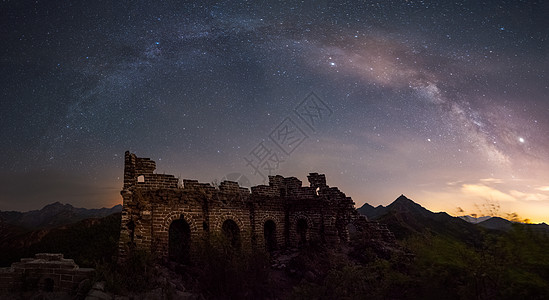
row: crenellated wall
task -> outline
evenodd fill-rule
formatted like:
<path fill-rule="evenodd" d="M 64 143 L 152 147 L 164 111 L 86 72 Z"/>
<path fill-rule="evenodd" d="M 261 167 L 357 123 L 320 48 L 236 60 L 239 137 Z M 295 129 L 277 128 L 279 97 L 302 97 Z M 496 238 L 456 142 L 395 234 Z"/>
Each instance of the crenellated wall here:
<path fill-rule="evenodd" d="M 324 174 L 310 173 L 308 177 L 309 186 L 303 186 L 301 181 L 295 177 L 269 176 L 269 185 L 260 185 L 251 187 L 251 191 L 239 186 L 237 182 L 222 181 L 217 188 L 207 183 L 184 179 L 182 186 L 178 185 L 178 179 L 171 175 L 155 174 L 156 163 L 148 158 L 140 158 L 126 151 L 124 175 L 122 223 L 119 245 L 119 254 L 122 260 L 134 249 L 145 250 L 165 259 L 170 259 L 183 262 L 191 260 L 197 242 L 211 234 L 224 234 L 241 247 L 249 249 L 265 248 L 269 250 L 291 247 L 299 247 L 313 241 L 334 246 L 347 241 L 349 236 L 347 225 L 356 223 L 371 224 L 357 228 L 384 227 L 368 221 L 355 210 L 353 201 L 336 187 L 328 187 Z"/>

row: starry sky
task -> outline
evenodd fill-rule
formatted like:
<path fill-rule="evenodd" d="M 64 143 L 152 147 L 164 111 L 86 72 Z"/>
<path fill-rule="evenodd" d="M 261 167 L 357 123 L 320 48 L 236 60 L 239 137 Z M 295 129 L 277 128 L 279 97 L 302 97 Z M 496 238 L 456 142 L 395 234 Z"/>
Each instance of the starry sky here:
<path fill-rule="evenodd" d="M 120 204 L 125 150 L 157 161 L 157 172 L 208 182 L 232 179 L 248 185 L 262 184 L 269 173 L 299 177 L 306 185 L 308 172 L 326 173 L 329 186 L 337 186 L 358 204 L 388 205 L 402 193 L 432 211 L 445 211 L 453 215 L 499 213 L 515 213 L 534 222 L 549 222 L 549 34 L 547 1 L 275 1 L 33 1 L 19 0 L 0 3 L 1 64 L 0 143 L 0 210 L 33 210 L 55 201 L 91 208 Z"/>

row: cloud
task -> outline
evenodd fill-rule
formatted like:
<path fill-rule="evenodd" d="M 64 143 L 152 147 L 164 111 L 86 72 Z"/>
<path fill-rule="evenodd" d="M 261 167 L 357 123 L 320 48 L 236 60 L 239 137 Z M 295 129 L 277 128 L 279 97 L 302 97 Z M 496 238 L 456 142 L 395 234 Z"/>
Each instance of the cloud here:
<path fill-rule="evenodd" d="M 549 192 L 549 186 L 541 186 L 537 188 L 536 189 L 536 190 L 545 191 Z"/>
<path fill-rule="evenodd" d="M 469 196 L 487 200 L 489 201 L 510 202 L 514 202 L 518 200 L 514 196 L 510 195 L 492 187 L 486 185 L 480 184 L 463 184 L 461 188 L 461 192 Z"/>
<path fill-rule="evenodd" d="M 489 183 L 500 184 L 505 182 L 501 179 L 493 178 L 484 178 L 479 180 L 482 182 L 486 182 Z"/>
<path fill-rule="evenodd" d="M 511 190 L 510 193 L 512 196 L 522 201 L 545 201 L 549 200 L 549 195 L 538 193 L 526 193 L 515 190 Z"/>
<path fill-rule="evenodd" d="M 549 195 L 543 193 L 529 192 L 522 192 L 512 188 L 509 192 L 503 192 L 486 184 L 502 184 L 504 180 L 492 178 L 479 179 L 483 183 L 477 184 L 463 184 L 461 187 L 461 192 L 469 196 L 476 197 L 491 201 L 505 202 L 528 201 L 549 201 Z M 543 191 L 549 191 L 548 187 L 542 187 Z"/>

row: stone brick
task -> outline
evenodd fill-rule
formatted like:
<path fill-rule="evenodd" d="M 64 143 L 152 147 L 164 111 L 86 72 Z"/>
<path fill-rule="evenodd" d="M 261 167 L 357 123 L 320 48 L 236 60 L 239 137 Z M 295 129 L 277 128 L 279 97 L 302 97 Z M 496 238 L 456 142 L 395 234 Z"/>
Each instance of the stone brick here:
<path fill-rule="evenodd" d="M 61 275 L 61 280 L 64 281 L 68 281 L 72 282 L 73 278 L 73 276 L 71 275 Z"/>

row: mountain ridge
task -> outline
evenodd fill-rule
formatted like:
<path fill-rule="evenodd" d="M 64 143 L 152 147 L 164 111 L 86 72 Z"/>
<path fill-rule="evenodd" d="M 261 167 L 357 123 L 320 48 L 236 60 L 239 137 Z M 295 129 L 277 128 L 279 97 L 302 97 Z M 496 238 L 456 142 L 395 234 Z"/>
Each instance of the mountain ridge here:
<path fill-rule="evenodd" d="M 435 213 L 430 211 L 412 200 L 401 194 L 397 199 L 387 206 L 379 206 L 371 210 L 371 205 L 366 206 L 366 209 L 358 208 L 359 213 L 363 214 L 371 220 L 386 224 L 389 229 L 393 232 L 398 239 L 403 239 L 410 236 L 418 234 L 439 234 L 452 236 L 461 240 L 473 242 L 477 240 L 481 233 L 479 228 L 459 218 L 451 216 L 444 212 Z"/>
<path fill-rule="evenodd" d="M 122 211 L 122 205 L 118 204 L 110 208 L 88 209 L 75 207 L 70 204 L 63 204 L 59 202 L 53 202 L 55 203 L 48 204 L 39 210 L 33 210 L 25 212 L 11 211 L 0 211 L 0 222 L 25 229 L 32 229 L 30 230 L 52 228 L 59 226 L 75 223 L 88 218 L 102 218 L 112 214 L 117 213 Z"/>
<path fill-rule="evenodd" d="M 478 218 L 474 218 L 472 223 L 468 218 L 460 217 L 454 217 L 445 212 L 432 212 L 424 207 L 403 195 L 401 195 L 389 205 L 385 206 L 380 205 L 374 208 L 371 204 L 366 203 L 361 207 L 357 209 L 359 213 L 364 214 L 368 219 L 388 224 L 388 228 L 392 230 L 399 239 L 408 236 L 413 233 L 427 233 L 427 232 L 451 235 L 462 240 L 473 240 L 481 234 L 481 229 L 488 230 L 509 231 L 515 222 L 500 217 Z M 543 223 L 539 224 L 523 224 L 529 228 L 536 231 L 549 233 L 549 225 Z"/>

